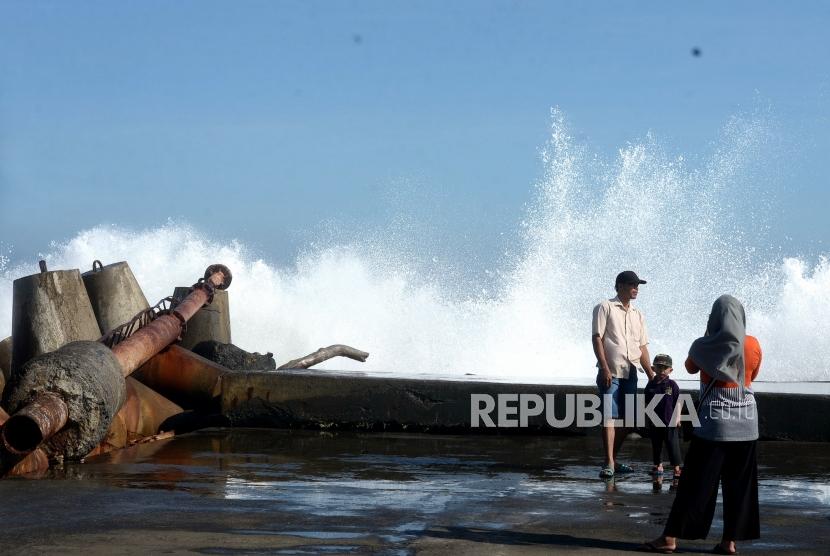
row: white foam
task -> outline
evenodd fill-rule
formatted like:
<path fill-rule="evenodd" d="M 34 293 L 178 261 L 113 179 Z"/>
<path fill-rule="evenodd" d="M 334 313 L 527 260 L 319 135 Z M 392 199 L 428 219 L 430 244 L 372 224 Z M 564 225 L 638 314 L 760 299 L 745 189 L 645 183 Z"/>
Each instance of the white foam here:
<path fill-rule="evenodd" d="M 733 293 L 746 304 L 750 331 L 760 338 L 765 354 L 762 377 L 771 380 L 830 380 L 827 357 L 830 341 L 822 326 L 830 312 L 830 261 L 822 256 L 814 267 L 796 257 L 784 258 L 764 236 L 763 207 L 772 204 L 741 175 L 743 169 L 758 153 L 766 131 L 758 122 L 735 120 L 727 128 L 711 161 L 690 169 L 683 158 L 667 156 L 653 137 L 621 149 L 617 160 L 606 164 L 571 139 L 560 113 L 554 112 L 551 139 L 543 150 L 544 176 L 533 190 L 536 195 L 521 226 L 522 245 L 513 256 L 502 261 L 497 284 L 470 285 L 423 272 L 403 246 L 417 242 L 335 240 L 324 246 L 308 246 L 290 266 L 277 266 L 254 256 L 241 242 L 214 242 L 186 224 L 174 223 L 140 232 L 118 227 L 97 227 L 82 231 L 44 256 L 51 268 L 89 268 L 95 258 L 107 263 L 127 259 L 151 303 L 171 293 L 174 286 L 192 284 L 210 263 L 220 262 L 230 267 L 235 275 L 230 291 L 234 343 L 248 350 L 275 352 L 278 364 L 332 343 L 345 343 L 372 353 L 366 364 L 341 359 L 323 364 L 324 368 L 488 376 L 538 382 L 561 381 L 592 382 L 593 356 L 590 345 L 590 312 L 600 298 L 613 296 L 613 278 L 621 269 L 633 269 L 648 280 L 637 301 L 647 316 L 653 353 L 665 352 L 682 361 L 692 340 L 702 332 L 712 301 L 722 293 Z M 12 279 L 36 272 L 36 256 L 23 266 L 0 260 L 0 338 L 11 333 Z"/>

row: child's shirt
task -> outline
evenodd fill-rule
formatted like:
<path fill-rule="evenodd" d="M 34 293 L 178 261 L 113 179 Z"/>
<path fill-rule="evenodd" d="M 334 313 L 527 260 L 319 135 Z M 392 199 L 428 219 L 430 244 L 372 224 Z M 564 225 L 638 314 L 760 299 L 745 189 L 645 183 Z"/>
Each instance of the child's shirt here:
<path fill-rule="evenodd" d="M 654 412 L 665 426 L 674 426 L 671 422 L 671 418 L 679 396 L 679 389 L 676 382 L 667 377 L 660 381 L 657 377 L 649 381 L 644 390 L 646 405 L 658 394 L 664 394 L 655 408 Z M 646 421 L 648 426 L 654 426 L 647 417 Z"/>

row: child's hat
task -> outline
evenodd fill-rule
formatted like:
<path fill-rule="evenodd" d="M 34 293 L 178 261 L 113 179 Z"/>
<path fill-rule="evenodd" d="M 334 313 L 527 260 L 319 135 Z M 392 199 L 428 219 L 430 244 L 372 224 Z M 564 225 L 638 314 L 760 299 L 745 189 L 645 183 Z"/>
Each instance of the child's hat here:
<path fill-rule="evenodd" d="M 673 367 L 672 359 L 669 355 L 663 354 L 659 354 L 654 357 L 653 365 L 659 365 L 670 368 Z"/>

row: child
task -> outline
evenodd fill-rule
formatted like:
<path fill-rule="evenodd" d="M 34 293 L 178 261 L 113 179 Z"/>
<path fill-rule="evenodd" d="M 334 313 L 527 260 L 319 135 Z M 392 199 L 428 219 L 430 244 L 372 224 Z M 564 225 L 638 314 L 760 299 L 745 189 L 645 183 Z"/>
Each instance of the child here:
<path fill-rule="evenodd" d="M 679 426 L 679 422 L 672 422 L 672 417 L 679 395 L 678 385 L 668 377 L 672 371 L 672 360 L 670 356 L 663 354 L 657 354 L 651 366 L 656 376 L 645 386 L 645 401 L 647 405 L 656 395 L 663 394 L 662 398 L 656 406 L 654 412 L 665 427 L 657 426 L 649 421 L 647 425 L 650 430 L 653 456 L 652 475 L 662 475 L 663 471 L 662 460 L 662 447 L 664 442 L 669 452 L 670 463 L 674 468 L 674 480 L 678 479 L 681 473 L 681 460 Z"/>

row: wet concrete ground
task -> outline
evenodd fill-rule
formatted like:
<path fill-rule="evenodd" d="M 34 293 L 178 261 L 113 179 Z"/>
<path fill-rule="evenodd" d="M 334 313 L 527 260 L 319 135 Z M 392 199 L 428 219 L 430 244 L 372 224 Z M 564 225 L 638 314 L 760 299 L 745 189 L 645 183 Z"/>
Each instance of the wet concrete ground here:
<path fill-rule="evenodd" d="M 607 483 L 599 479 L 599 437 L 518 437 L 332 433 L 250 429 L 204 431 L 133 448 L 54 471 L 41 480 L 9 479 L 0 482 L 0 553 L 211 554 L 544 554 L 568 552 L 607 553 L 634 550 L 640 542 L 659 534 L 674 496 L 668 481 L 657 491 L 648 475 L 650 451 L 648 440 L 631 440 L 624 449 L 625 460 L 635 465 L 635 472 Z M 764 442 L 760 444 L 762 539 L 739 546 L 742 553 L 826 553 L 830 542 L 830 444 Z M 719 510 L 709 541 L 682 542 L 684 553 L 704 552 L 712 548 L 720 532 Z"/>

